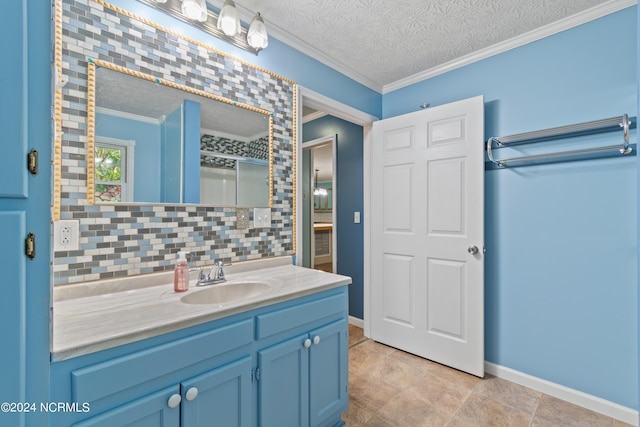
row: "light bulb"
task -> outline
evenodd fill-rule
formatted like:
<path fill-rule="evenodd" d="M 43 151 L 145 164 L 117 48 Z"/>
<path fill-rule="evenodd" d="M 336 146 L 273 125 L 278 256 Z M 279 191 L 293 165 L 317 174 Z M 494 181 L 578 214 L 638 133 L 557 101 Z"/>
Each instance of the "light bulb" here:
<path fill-rule="evenodd" d="M 207 9 L 206 5 L 205 0 L 183 0 L 181 9 L 183 14 L 189 19 L 194 20 L 201 22 L 206 21 L 207 17 Z"/>
<path fill-rule="evenodd" d="M 233 37 L 241 32 L 241 27 L 239 18 L 234 2 L 231 0 L 226 0 L 219 14 L 217 24 L 217 28 L 222 31 L 226 36 Z"/>
<path fill-rule="evenodd" d="M 247 35 L 247 41 L 250 46 L 256 49 L 265 49 L 268 45 L 268 36 L 264 22 L 259 12 L 257 12 L 252 21 L 249 28 Z"/>

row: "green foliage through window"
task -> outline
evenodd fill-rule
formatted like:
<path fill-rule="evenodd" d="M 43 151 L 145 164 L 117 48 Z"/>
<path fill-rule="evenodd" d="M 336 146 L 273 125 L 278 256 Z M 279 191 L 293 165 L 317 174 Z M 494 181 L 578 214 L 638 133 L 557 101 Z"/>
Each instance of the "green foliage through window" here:
<path fill-rule="evenodd" d="M 121 149 L 102 147 L 96 147 L 95 152 L 95 165 L 96 181 L 101 182 L 120 182 L 121 178 L 121 156 L 122 154 Z"/>

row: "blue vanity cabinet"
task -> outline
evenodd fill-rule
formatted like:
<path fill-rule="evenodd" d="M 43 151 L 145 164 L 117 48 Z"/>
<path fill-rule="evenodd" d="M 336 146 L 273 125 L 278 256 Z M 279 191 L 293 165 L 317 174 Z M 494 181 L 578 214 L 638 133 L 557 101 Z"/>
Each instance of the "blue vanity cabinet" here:
<path fill-rule="evenodd" d="M 348 306 L 347 287 L 343 286 L 275 304 L 133 343 L 52 363 L 51 368 L 51 399 L 55 402 L 76 402 L 80 411 L 53 413 L 50 418 L 52 426 L 103 427 L 133 426 L 196 427 L 217 425 L 226 427 L 275 426 L 334 426 L 342 424 L 341 415 L 347 408 L 347 314 Z"/>
<path fill-rule="evenodd" d="M 76 427 L 112 427 L 117 426 L 138 427 L 201 427 L 213 424 L 223 426 L 249 427 L 251 423 L 251 357 L 245 357 L 238 361 L 227 364 L 182 382 L 178 385 L 167 388 L 118 407 L 73 426 Z"/>
<path fill-rule="evenodd" d="M 346 320 L 341 320 L 257 352 L 260 370 L 259 391 L 259 426 L 333 426 L 340 423 L 340 416 L 348 407 L 348 379 L 347 354 L 348 344 Z"/>
<path fill-rule="evenodd" d="M 318 427 L 342 425 L 341 415 L 348 407 L 348 325 L 346 317 L 348 300 L 345 291 L 312 302 L 256 316 L 257 335 L 264 343 L 257 353 L 259 374 L 258 389 L 258 425 L 263 427 L 304 426 Z"/>
<path fill-rule="evenodd" d="M 61 402 L 77 402 L 80 408 L 87 404 L 88 411 L 57 413 L 51 416 L 51 426 L 108 426 L 112 427 L 128 425 L 142 426 L 189 427 L 210 425 L 212 419 L 225 421 L 223 425 L 249 426 L 252 418 L 252 404 L 251 393 L 252 345 L 254 341 L 254 320 L 250 312 L 130 344 L 66 360 L 52 364 L 52 399 Z"/>

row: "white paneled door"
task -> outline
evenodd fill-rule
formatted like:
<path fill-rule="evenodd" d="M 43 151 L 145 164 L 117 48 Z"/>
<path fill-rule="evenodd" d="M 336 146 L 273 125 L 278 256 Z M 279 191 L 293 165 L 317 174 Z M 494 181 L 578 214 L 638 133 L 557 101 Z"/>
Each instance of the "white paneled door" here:
<path fill-rule="evenodd" d="M 372 339 L 426 358 L 482 377 L 484 373 L 484 144 L 484 99 L 480 96 L 461 101 L 375 122 L 373 128 L 371 175 L 372 179 L 370 325 L 369 333 Z"/>

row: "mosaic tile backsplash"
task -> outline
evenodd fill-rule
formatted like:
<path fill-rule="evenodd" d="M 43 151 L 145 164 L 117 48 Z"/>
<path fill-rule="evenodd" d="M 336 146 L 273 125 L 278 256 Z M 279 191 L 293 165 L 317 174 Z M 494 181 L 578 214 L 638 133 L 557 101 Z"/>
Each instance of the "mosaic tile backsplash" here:
<path fill-rule="evenodd" d="M 295 83 L 176 36 L 132 17 L 101 1 L 83 0 L 62 0 L 62 52 L 63 72 L 69 81 L 63 89 L 63 118 L 61 200 L 61 219 L 77 219 L 80 224 L 80 249 L 76 251 L 59 251 L 54 254 L 54 284 L 58 285 L 171 270 L 175 263 L 177 251 L 185 249 L 190 251 L 189 262 L 191 266 L 206 265 L 219 258 L 229 262 L 293 254 L 293 217 L 294 109 Z M 99 59 L 273 112 L 273 180 L 272 228 L 239 229 L 236 209 L 190 205 L 89 205 L 87 199 L 87 183 L 86 166 L 93 156 L 87 152 L 87 58 Z"/>

